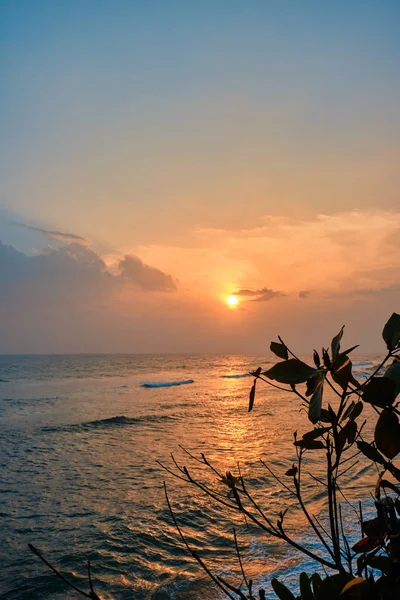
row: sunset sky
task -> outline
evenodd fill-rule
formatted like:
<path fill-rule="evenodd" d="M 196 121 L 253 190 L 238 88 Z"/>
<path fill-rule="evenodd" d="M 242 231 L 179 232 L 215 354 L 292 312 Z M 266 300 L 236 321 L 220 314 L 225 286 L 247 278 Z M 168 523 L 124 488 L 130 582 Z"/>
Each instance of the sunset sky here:
<path fill-rule="evenodd" d="M 400 312 L 400 5 L 399 1 L 299 0 L 3 0 L 0 4 L 0 158 L 0 352 L 37 353 L 66 352 L 268 352 L 269 342 L 280 334 L 300 352 L 327 343 L 344 323 L 348 345 L 359 342 L 365 351 L 380 350 L 382 326 L 393 311 Z M 228 305 L 227 296 L 236 296 L 237 304 Z"/>

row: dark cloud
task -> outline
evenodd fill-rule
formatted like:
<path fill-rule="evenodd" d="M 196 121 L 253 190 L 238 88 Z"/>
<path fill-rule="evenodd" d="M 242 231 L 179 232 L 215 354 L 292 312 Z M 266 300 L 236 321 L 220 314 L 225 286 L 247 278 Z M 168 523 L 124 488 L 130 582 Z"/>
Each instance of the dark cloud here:
<path fill-rule="evenodd" d="M 84 238 L 75 234 L 67 233 L 56 230 L 49 230 L 12 221 L 11 224 L 15 226 L 24 228 L 33 231 L 41 233 L 47 237 L 55 239 L 69 243 L 74 243 L 81 244 L 87 246 L 89 245 L 89 241 Z"/>
<path fill-rule="evenodd" d="M 47 249 L 40 254 L 32 256 L 27 255 L 17 250 L 12 246 L 0 243 L 0 281 L 3 289 L 6 284 L 29 283 L 37 289 L 54 288 L 60 291 L 67 289 L 69 294 L 74 290 L 79 294 L 84 295 L 86 291 L 101 287 L 104 292 L 109 292 L 117 285 L 124 284 L 128 282 L 147 292 L 176 290 L 176 283 L 174 279 L 160 270 L 142 262 L 139 257 L 126 255 L 119 263 L 120 275 L 113 275 L 108 271 L 105 263 L 95 251 L 79 243 L 71 243 L 55 249 Z"/>
<path fill-rule="evenodd" d="M 119 265 L 120 273 L 120 277 L 129 282 L 134 284 L 142 289 L 146 291 L 175 291 L 177 286 L 175 281 L 171 276 L 156 268 L 145 264 L 139 257 L 132 255 L 125 255 L 124 259 L 120 261 Z"/>
<path fill-rule="evenodd" d="M 307 299 L 311 292 L 308 290 L 303 290 L 299 292 L 299 297 L 302 299 Z"/>
<path fill-rule="evenodd" d="M 247 289 L 241 289 L 235 292 L 235 295 L 242 297 L 251 299 L 253 301 L 263 302 L 264 301 L 268 301 L 274 298 L 286 296 L 286 294 L 280 291 L 276 291 L 265 287 L 260 289 L 255 290 Z"/>

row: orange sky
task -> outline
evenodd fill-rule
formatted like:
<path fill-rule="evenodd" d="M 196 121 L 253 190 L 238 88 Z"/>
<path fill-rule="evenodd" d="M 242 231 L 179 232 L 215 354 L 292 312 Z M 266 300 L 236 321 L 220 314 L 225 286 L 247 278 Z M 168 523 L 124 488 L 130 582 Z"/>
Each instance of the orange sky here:
<path fill-rule="evenodd" d="M 101 5 L 94 14 L 88 3 L 79 13 L 70 4 L 26 3 L 23 11 L 10 1 L 0 7 L 2 68 L 7 90 L 0 101 L 2 197 L 0 211 L 0 314 L 4 336 L 0 343 L 1 352 L 264 352 L 280 332 L 302 349 L 326 343 L 344 322 L 350 344 L 361 342 L 366 351 L 380 348 L 380 330 L 391 312 L 400 310 L 399 100 L 397 2 L 359 7 L 340 1 L 322 6 L 260 2 L 249 5 L 209 1 L 191 7 L 174 0 L 166 6 L 158 3 Z M 236 292 L 239 302 L 236 308 L 228 308 L 225 297 Z"/>

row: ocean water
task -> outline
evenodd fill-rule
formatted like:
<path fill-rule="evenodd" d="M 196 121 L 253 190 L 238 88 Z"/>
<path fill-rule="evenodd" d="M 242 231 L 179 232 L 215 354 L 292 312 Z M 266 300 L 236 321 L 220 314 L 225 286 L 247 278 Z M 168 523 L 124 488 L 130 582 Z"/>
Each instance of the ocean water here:
<path fill-rule="evenodd" d="M 291 502 L 287 494 L 281 492 L 258 459 L 263 458 L 281 475 L 289 468 L 294 457 L 293 431 L 305 432 L 310 428 L 298 398 L 260 383 L 253 412 L 247 412 L 251 378 L 244 375 L 250 370 L 272 364 L 263 357 L 249 356 L 61 355 L 53 356 L 0 356 L 0 597 L 9 600 L 75 599 L 77 595 L 58 579 L 27 548 L 32 543 L 77 584 L 87 590 L 86 559 L 91 560 L 96 591 L 105 599 L 217 599 L 221 595 L 185 550 L 170 517 L 162 487 L 166 480 L 170 499 L 187 539 L 214 572 L 240 584 L 231 528 L 236 527 L 243 560 L 250 578 L 266 588 L 268 598 L 274 597 L 268 580 L 277 575 L 294 587 L 300 570 L 315 568 L 285 546 L 269 538 L 192 487 L 170 476 L 156 460 L 173 469 L 171 454 L 205 482 L 212 482 L 222 495 L 229 491 L 183 451 L 181 445 L 194 455 L 204 454 L 220 470 L 238 473 L 238 461 L 242 473 L 265 512 L 274 517 Z M 361 461 L 343 480 L 348 499 L 367 496 L 377 474 Z M 326 492 L 310 479 L 305 486 L 306 499 L 312 503 L 312 514 L 323 514 Z M 295 514 L 291 525 L 297 539 L 319 551 L 304 522 Z M 355 372 L 362 378 L 376 365 L 375 357 L 359 357 Z M 347 520 L 357 539 L 357 524 L 349 506 Z M 142 387 L 149 384 L 194 381 L 178 386 Z M 316 469 L 311 452 L 306 467 Z"/>

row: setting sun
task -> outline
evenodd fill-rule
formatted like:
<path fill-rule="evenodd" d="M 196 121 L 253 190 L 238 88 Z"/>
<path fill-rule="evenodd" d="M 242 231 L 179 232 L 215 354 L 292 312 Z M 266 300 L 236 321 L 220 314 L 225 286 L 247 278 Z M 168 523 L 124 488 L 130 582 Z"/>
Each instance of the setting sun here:
<path fill-rule="evenodd" d="M 226 299 L 226 303 L 231 307 L 235 307 L 238 305 L 239 301 L 237 296 L 233 295 L 229 295 Z"/>

